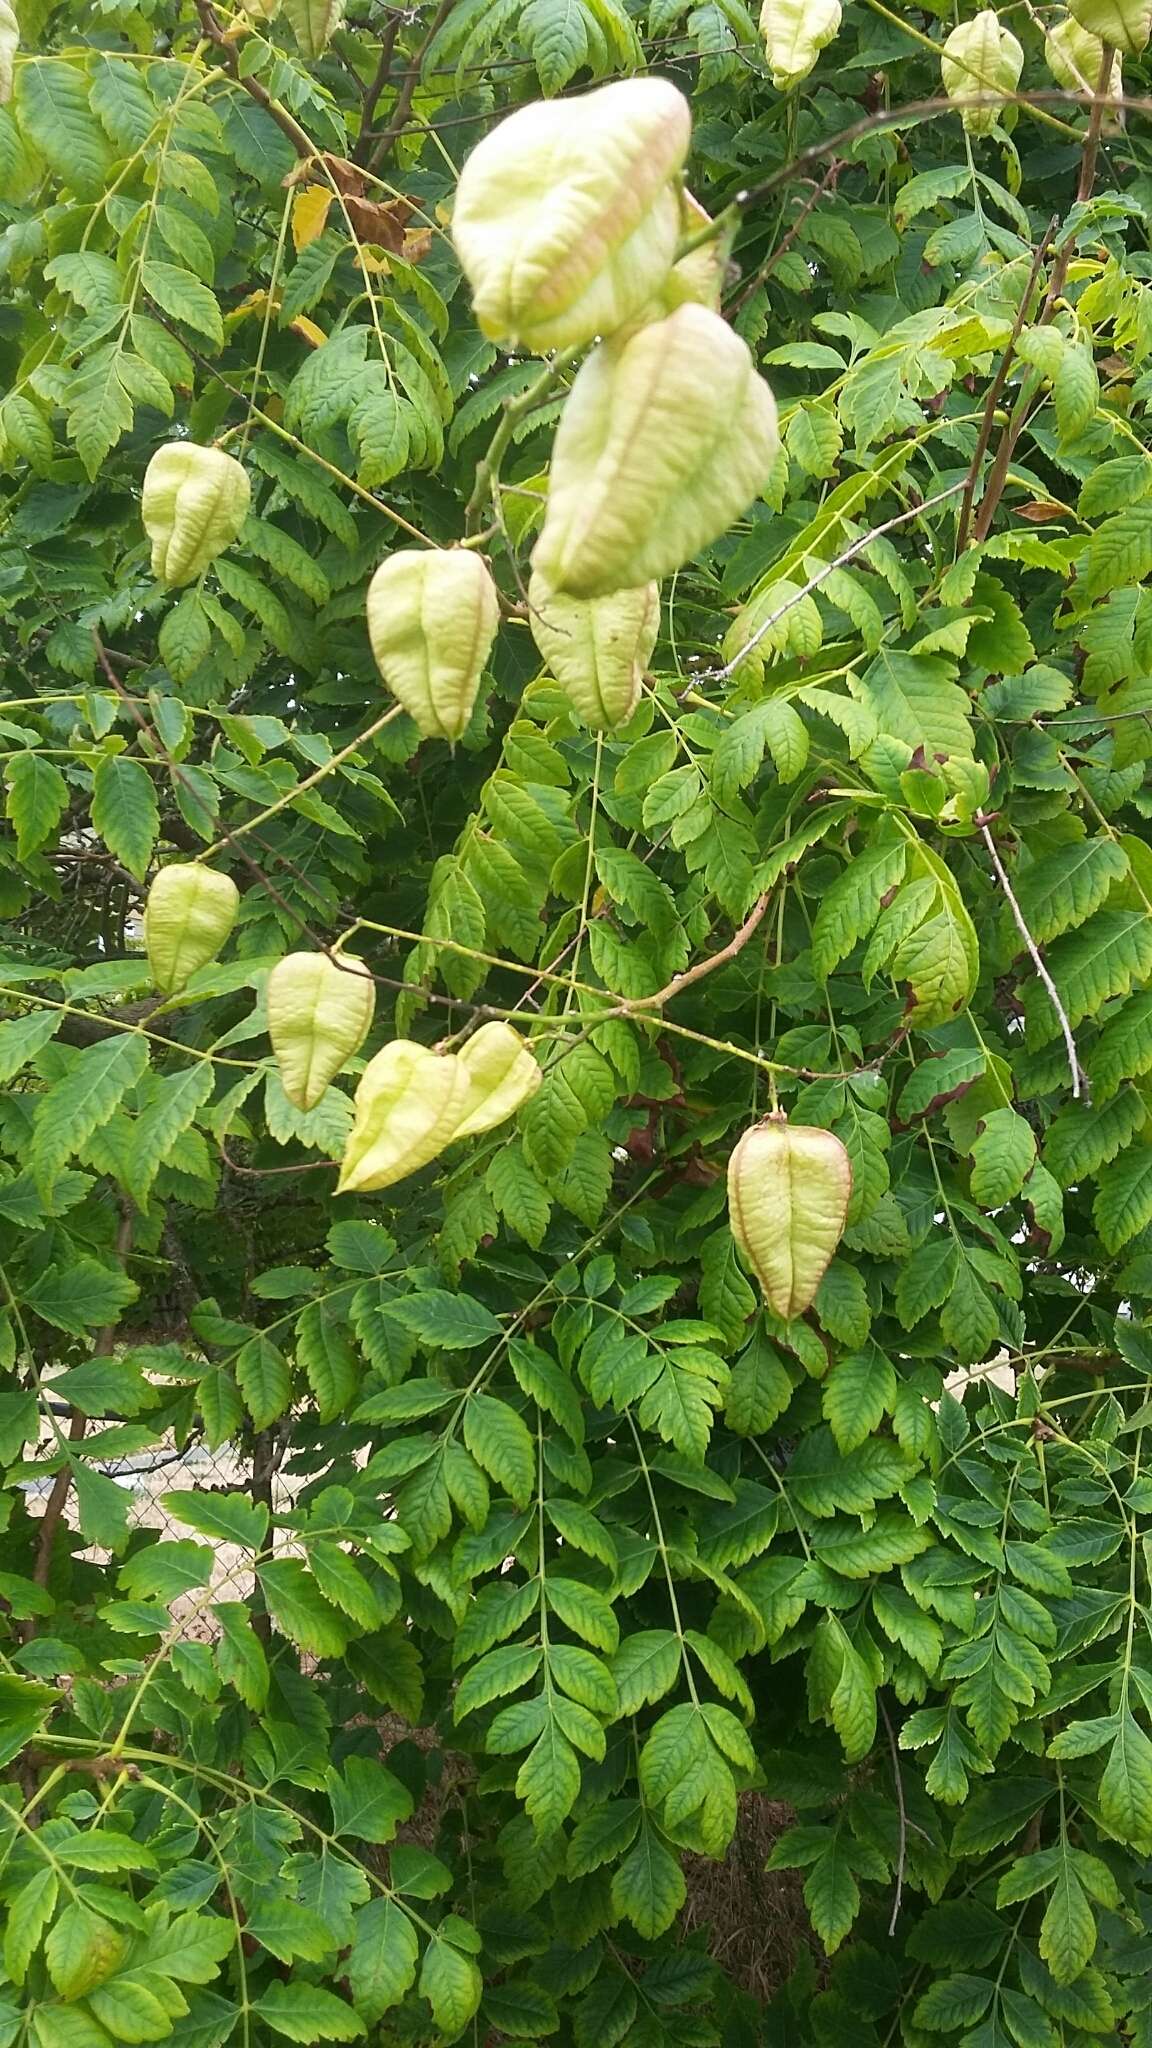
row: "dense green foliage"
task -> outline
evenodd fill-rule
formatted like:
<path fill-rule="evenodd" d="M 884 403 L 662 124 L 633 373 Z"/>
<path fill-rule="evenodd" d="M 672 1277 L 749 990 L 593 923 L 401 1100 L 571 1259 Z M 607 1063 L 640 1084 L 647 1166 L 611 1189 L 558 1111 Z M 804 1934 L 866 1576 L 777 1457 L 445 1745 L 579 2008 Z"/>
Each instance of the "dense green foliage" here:
<path fill-rule="evenodd" d="M 1152 1827 L 1149 1378 L 1152 1373 L 1152 604 L 1151 301 L 1146 130 L 1056 94 L 1032 7 L 1005 10 L 1025 49 L 1024 99 L 989 136 L 897 110 L 934 97 L 952 12 L 850 0 L 839 37 L 798 91 L 775 90 L 743 0 L 468 0 L 335 24 L 331 0 L 289 0 L 275 22 L 156 0 L 27 4 L 13 102 L 0 110 L 0 606 L 3 616 L 0 1201 L 4 1854 L 0 2041 L 48 2047 L 557 2039 L 583 2048 L 771 2040 L 1033 2048 L 1148 2032 Z M 541 371 L 480 339 L 445 229 L 464 153 L 508 106 L 649 64 L 694 96 L 693 192 L 715 213 L 737 196 L 725 308 L 777 390 L 786 446 L 763 503 L 666 589 L 652 681 L 626 730 L 590 737 L 538 666 L 521 597 L 564 382 L 517 410 Z M 400 1031 L 432 1044 L 488 1015 L 514 1015 L 547 1073 L 521 1116 L 380 1195 L 333 1196 L 357 1064 L 305 1115 L 288 1104 L 269 1058 L 263 989 L 277 958 L 349 937 L 379 981 L 369 1054 Z M 364 630 L 366 580 L 396 542 L 455 540 L 500 419 L 473 519 L 507 604 L 480 704 L 461 746 L 425 741 L 382 695 Z M 855 1168 L 849 1227 L 810 1314 L 784 1325 L 760 1308 L 726 1229 L 723 1167 L 736 1137 L 777 1098 L 795 1121 L 836 1131 Z M 773 1862 L 798 1869 L 827 1972 L 806 1952 L 767 2016 L 678 1925 L 685 1856 L 724 1858 L 743 1795 L 796 1808 Z M 150 580 L 139 487 L 154 449 L 183 431 L 244 461 L 253 507 L 237 542 L 181 594 Z M 156 999 L 142 953 L 140 903 L 155 865 L 209 851 L 243 896 L 229 947 L 179 995 Z M 171 1535 L 136 1527 L 109 1467 L 174 1437 L 253 1459 L 251 1491 L 176 1490 Z M 999 1380 L 944 1392 L 944 1376 L 996 1358 Z M 248 1576 L 212 1580 L 218 1544 Z"/>

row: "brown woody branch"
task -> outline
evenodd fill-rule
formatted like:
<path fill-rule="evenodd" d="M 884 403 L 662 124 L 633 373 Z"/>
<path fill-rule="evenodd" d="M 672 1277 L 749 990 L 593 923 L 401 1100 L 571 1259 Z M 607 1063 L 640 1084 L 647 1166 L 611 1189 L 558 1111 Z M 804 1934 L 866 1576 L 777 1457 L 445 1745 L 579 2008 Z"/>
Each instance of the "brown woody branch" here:
<path fill-rule="evenodd" d="M 373 78 L 363 94 L 360 133 L 351 154 L 351 161 L 365 168 L 372 143 L 371 129 L 380 97 L 390 81 L 397 37 L 403 16 L 398 9 L 391 14 L 382 32 L 378 64 Z"/>
<path fill-rule="evenodd" d="M 439 4 L 426 34 L 410 68 L 404 77 L 389 123 L 379 135 L 371 138 L 372 148 L 366 160 L 366 168 L 373 171 L 381 163 L 407 126 L 417 85 L 422 72 L 423 61 L 437 34 L 453 10 L 457 0 L 439 0 Z"/>
<path fill-rule="evenodd" d="M 1029 274 L 1012 329 L 987 395 L 975 449 L 965 484 L 956 542 L 957 556 L 966 548 L 971 522 L 976 488 L 990 444 L 997 410 L 1014 360 L 1017 342 L 1030 314 L 1035 287 L 1057 224 L 1054 218 L 1036 249 Z"/>
<path fill-rule="evenodd" d="M 762 921 L 770 899 L 770 892 L 765 892 L 758 900 L 740 928 L 726 946 L 673 978 L 665 987 L 648 997 L 629 999 L 619 1006 L 618 1014 L 628 1015 L 640 1010 L 659 1006 L 737 956 L 749 941 Z"/>
<path fill-rule="evenodd" d="M 286 136 L 301 159 L 310 161 L 317 153 L 314 143 L 297 121 L 267 90 L 255 76 L 240 74 L 237 50 L 224 31 L 209 0 L 195 0 L 196 10 L 206 37 L 219 51 L 223 65 L 232 80 L 261 106 Z"/>

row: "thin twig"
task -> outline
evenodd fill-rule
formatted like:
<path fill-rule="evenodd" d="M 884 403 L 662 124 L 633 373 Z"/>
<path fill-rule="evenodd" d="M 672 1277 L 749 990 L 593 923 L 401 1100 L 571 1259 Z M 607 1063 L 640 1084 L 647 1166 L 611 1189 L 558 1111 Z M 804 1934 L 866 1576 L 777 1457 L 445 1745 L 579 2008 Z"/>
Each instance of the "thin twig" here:
<path fill-rule="evenodd" d="M 412 66 L 403 80 L 389 123 L 379 136 L 373 139 L 374 145 L 366 160 L 368 168 L 374 170 L 383 160 L 407 125 L 417 84 L 421 75 L 423 58 L 456 4 L 456 0 L 439 0 L 439 4 Z"/>
<path fill-rule="evenodd" d="M 1012 329 L 987 395 L 976 445 L 966 481 L 957 534 L 956 553 L 961 554 L 966 546 L 971 523 L 975 491 L 990 444 L 997 410 L 1014 360 L 1017 342 L 1029 317 L 1034 290 L 1057 222 L 1054 217 L 1036 249 L 1029 274 Z"/>
<path fill-rule="evenodd" d="M 702 672 L 694 681 L 727 681 L 772 629 L 799 603 L 817 589 L 836 571 L 845 566 L 886 534 L 952 497 L 966 487 L 963 480 L 910 507 L 869 531 L 819 570 L 801 589 L 797 590 L 763 622 L 742 649 L 723 667 Z"/>
<path fill-rule="evenodd" d="M 219 51 L 225 68 L 234 83 L 242 89 L 265 110 L 291 143 L 298 156 L 306 162 L 317 155 L 316 146 L 306 132 L 288 111 L 266 89 L 257 77 L 240 73 L 237 49 L 224 32 L 209 0 L 195 0 L 196 9 L 205 35 Z"/>
<path fill-rule="evenodd" d="M 708 975 L 739 954 L 754 934 L 762 920 L 768 905 L 770 892 L 764 892 L 732 939 L 725 947 L 670 980 L 662 989 L 647 997 L 629 999 L 620 1005 L 618 1014 L 628 1015 L 640 1010 L 660 1006 L 683 991 L 688 986 Z"/>
<path fill-rule="evenodd" d="M 793 223 L 764 263 L 741 288 L 737 296 L 725 309 L 727 318 L 734 319 L 757 288 L 764 283 L 797 239 L 810 216 L 820 201 L 835 185 L 845 166 L 845 160 L 834 159 L 820 180 L 813 185 Z"/>
<path fill-rule="evenodd" d="M 369 151 L 372 143 L 371 128 L 380 96 L 390 82 L 396 41 L 403 19 L 403 14 L 398 8 L 390 16 L 383 29 L 377 68 L 372 80 L 365 90 L 362 102 L 360 134 L 351 153 L 351 160 L 360 166 Z"/>
<path fill-rule="evenodd" d="M 891 1722 L 882 1695 L 878 1694 L 877 1701 L 887 1734 L 892 1760 L 898 1815 L 898 1855 L 896 1873 L 895 1895 L 888 1930 L 889 1939 L 894 1938 L 901 1909 L 906 1863 L 908 1824 L 899 1754 Z"/>
<path fill-rule="evenodd" d="M 979 827 L 995 872 L 1010 907 L 1014 920 L 1059 1021 L 1067 1050 L 1071 1075 L 1073 1100 L 1083 1098 L 1089 1107 L 1091 1100 L 1087 1077 L 1080 1063 L 1071 1024 L 1057 989 L 1027 924 L 987 823 L 978 818 Z"/>

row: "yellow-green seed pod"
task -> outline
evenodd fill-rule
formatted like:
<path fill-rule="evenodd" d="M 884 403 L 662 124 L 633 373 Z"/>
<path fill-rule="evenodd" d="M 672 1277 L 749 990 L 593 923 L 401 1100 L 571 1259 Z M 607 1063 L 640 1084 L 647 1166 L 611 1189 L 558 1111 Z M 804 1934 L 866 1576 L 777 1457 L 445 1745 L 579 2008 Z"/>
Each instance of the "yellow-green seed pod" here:
<path fill-rule="evenodd" d="M 994 10 L 987 9 L 955 28 L 944 43 L 941 58 L 942 83 L 950 99 L 971 102 L 961 108 L 963 126 L 970 134 L 983 135 L 992 133 L 1001 115 L 1004 96 L 1014 94 L 1023 68 L 1023 49 L 1013 34 L 1001 26 Z"/>
<path fill-rule="evenodd" d="M 585 343 L 628 322 L 656 293 L 672 265 L 680 229 L 679 197 L 673 181 L 685 161 L 691 136 L 691 111 L 682 93 L 662 78 L 644 77 L 611 83 L 578 97 L 527 104 L 500 122 L 469 155 L 459 181 L 452 223 L 453 240 L 473 294 L 475 317 L 484 334 L 509 346 L 538 352 Z"/>
<path fill-rule="evenodd" d="M 232 877 L 196 864 L 173 863 L 161 869 L 150 887 L 144 911 L 144 940 L 152 978 L 158 990 L 166 994 L 177 993 L 197 970 L 212 961 L 228 938 L 236 918 L 241 898 Z"/>
<path fill-rule="evenodd" d="M 653 317 L 662 317 L 686 302 L 698 303 L 719 312 L 726 271 L 728 238 L 719 234 L 690 252 L 674 265 L 662 286 Z M 687 240 L 713 223 L 706 210 L 685 188 L 680 193 L 680 240 Z"/>
<path fill-rule="evenodd" d="M 322 56 L 333 34 L 342 24 L 345 11 L 345 0 L 284 0 L 284 12 L 287 17 L 300 52 L 306 59 L 314 61 Z"/>
<path fill-rule="evenodd" d="M 537 648 L 583 724 L 593 730 L 609 730 L 628 721 L 639 700 L 644 670 L 651 658 L 659 627 L 659 586 L 656 582 L 589 601 L 556 593 L 539 573 L 534 571 L 528 586 L 529 620 Z"/>
<path fill-rule="evenodd" d="M 0 0 L 0 104 L 6 103 L 12 96 L 15 57 L 19 46 L 20 30 L 18 19 L 8 0 Z"/>
<path fill-rule="evenodd" d="M 842 1235 L 852 1188 L 852 1172 L 847 1152 L 835 1134 L 814 1127 L 790 1126 L 782 1117 L 771 1118 L 744 1133 L 730 1157 L 728 1172 L 729 1221 L 735 1242 L 759 1280 L 768 1305 L 785 1321 L 802 1314 L 813 1300 Z"/>
<path fill-rule="evenodd" d="M 535 568 L 555 590 L 579 597 L 602 596 L 668 576 L 724 533 L 766 485 L 779 445 L 775 403 L 745 344 L 718 315 L 701 305 L 689 302 L 668 316 L 595 349 L 580 369 L 563 410 L 556 436 L 544 527 L 533 557 Z"/>
<path fill-rule="evenodd" d="M 267 979 L 268 1028 L 285 1096 L 305 1113 L 318 1104 L 331 1081 L 362 1045 L 374 1018 L 375 986 L 365 963 L 343 954 L 338 961 L 320 953 L 292 953 L 277 963 Z"/>
<path fill-rule="evenodd" d="M 482 1026 L 463 1046 L 456 1057 L 468 1076 L 468 1093 L 453 1138 L 477 1135 L 505 1122 L 537 1091 L 543 1078 L 541 1068 L 513 1028 L 497 1019 Z"/>
<path fill-rule="evenodd" d="M 250 482 L 242 465 L 224 451 L 187 442 L 171 442 L 161 447 L 149 461 L 144 480 L 141 509 L 145 531 L 152 544 L 152 573 L 163 583 L 176 587 L 194 581 L 208 565 L 235 540 L 249 512 Z"/>
<path fill-rule="evenodd" d="M 416 1042 L 400 1040 L 389 1043 L 367 1064 L 356 1091 L 354 1120 L 343 1158 L 337 1192 L 368 1192 L 388 1187 L 429 1163 L 454 1138 L 469 1091 L 469 1072 L 455 1055 L 438 1055 Z"/>
<path fill-rule="evenodd" d="M 1145 49 L 1152 35 L 1152 0 L 1068 0 L 1070 11 L 1081 26 L 1114 48 L 1126 54 L 1137 55 Z"/>
<path fill-rule="evenodd" d="M 1046 33 L 1044 54 L 1055 82 L 1071 92 L 1094 94 L 1098 88 L 1103 64 L 1104 42 L 1070 15 Z M 1122 57 L 1113 49 L 1106 89 L 1110 97 L 1119 98 L 1123 90 Z"/>
<path fill-rule="evenodd" d="M 759 20 L 774 86 L 781 91 L 791 91 L 811 73 L 822 50 L 834 40 L 841 26 L 842 8 L 839 0 L 763 0 Z"/>
<path fill-rule="evenodd" d="M 458 740 L 469 725 L 481 677 L 500 620 L 497 589 L 484 562 L 472 550 L 401 550 L 387 558 L 373 576 L 367 594 L 367 624 L 373 654 L 384 681 L 412 717 L 423 737 Z"/>

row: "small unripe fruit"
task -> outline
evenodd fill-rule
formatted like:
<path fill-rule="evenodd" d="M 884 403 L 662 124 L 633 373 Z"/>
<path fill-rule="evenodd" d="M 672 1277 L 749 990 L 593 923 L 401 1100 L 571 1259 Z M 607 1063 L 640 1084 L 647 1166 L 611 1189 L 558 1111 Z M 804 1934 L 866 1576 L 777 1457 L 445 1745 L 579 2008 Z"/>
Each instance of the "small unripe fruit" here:
<path fill-rule="evenodd" d="M 852 1190 L 852 1170 L 846 1149 L 836 1135 L 819 1128 L 788 1125 L 784 1118 L 775 1116 L 743 1133 L 730 1158 L 728 1172 L 729 1217 L 733 1238 L 759 1280 L 768 1305 L 784 1320 L 791 1320 L 810 1307 L 842 1235 Z"/>
<path fill-rule="evenodd" d="M 190 442 L 170 442 L 159 449 L 150 460 L 144 478 L 142 501 L 143 526 L 152 544 L 152 573 L 163 583 L 176 587 L 194 581 L 237 537 L 249 512 L 250 482 L 242 465 L 222 450 L 203 447 Z"/>
<path fill-rule="evenodd" d="M 471 550 L 401 550 L 387 558 L 372 578 L 367 594 L 367 622 L 372 651 L 382 677 L 425 737 L 459 740 L 470 722 L 481 677 L 500 621 L 497 590 L 485 563 Z"/>
<path fill-rule="evenodd" d="M 961 107 L 963 125 L 970 134 L 991 134 L 998 122 L 1004 97 L 1015 93 L 1023 66 L 1023 49 L 1013 34 L 1001 26 L 993 9 L 986 9 L 952 31 L 943 47 L 941 62 L 942 83 L 950 99 L 972 102 Z"/>
<path fill-rule="evenodd" d="M 294 953 L 277 963 L 269 975 L 267 987 L 268 1028 L 285 1096 L 305 1113 L 318 1105 L 330 1082 L 362 1045 L 370 1027 L 375 1007 L 375 986 L 362 961 L 342 955 L 339 962 L 321 953 Z"/>
<path fill-rule="evenodd" d="M 150 888 L 144 911 L 144 939 L 151 973 L 157 989 L 166 994 L 178 992 L 196 971 L 213 960 L 230 935 L 239 907 L 239 892 L 231 877 L 198 864 L 173 863 L 160 870 Z"/>
<path fill-rule="evenodd" d="M 399 1039 L 385 1046 L 367 1065 L 356 1090 L 354 1119 L 343 1157 L 337 1192 L 368 1192 L 386 1188 L 428 1164 L 453 1138 L 469 1094 L 469 1073 L 457 1057 L 440 1055 L 417 1043 Z"/>
<path fill-rule="evenodd" d="M 659 628 L 659 584 L 653 583 L 587 601 L 555 592 L 538 572 L 533 572 L 528 589 L 530 626 L 538 649 L 583 724 L 593 730 L 609 730 L 628 721 L 639 700 L 643 674 L 653 650 Z"/>
<path fill-rule="evenodd" d="M 840 0 L 763 0 L 760 15 L 760 26 L 775 87 L 782 91 L 791 90 L 805 79 L 813 69 L 821 51 L 833 41 L 841 27 L 842 11 Z"/>
<path fill-rule="evenodd" d="M 1137 55 L 1144 50 L 1152 36 L 1152 0 L 1069 0 L 1070 11 L 1078 23 L 1099 39 L 1126 54 Z"/>

